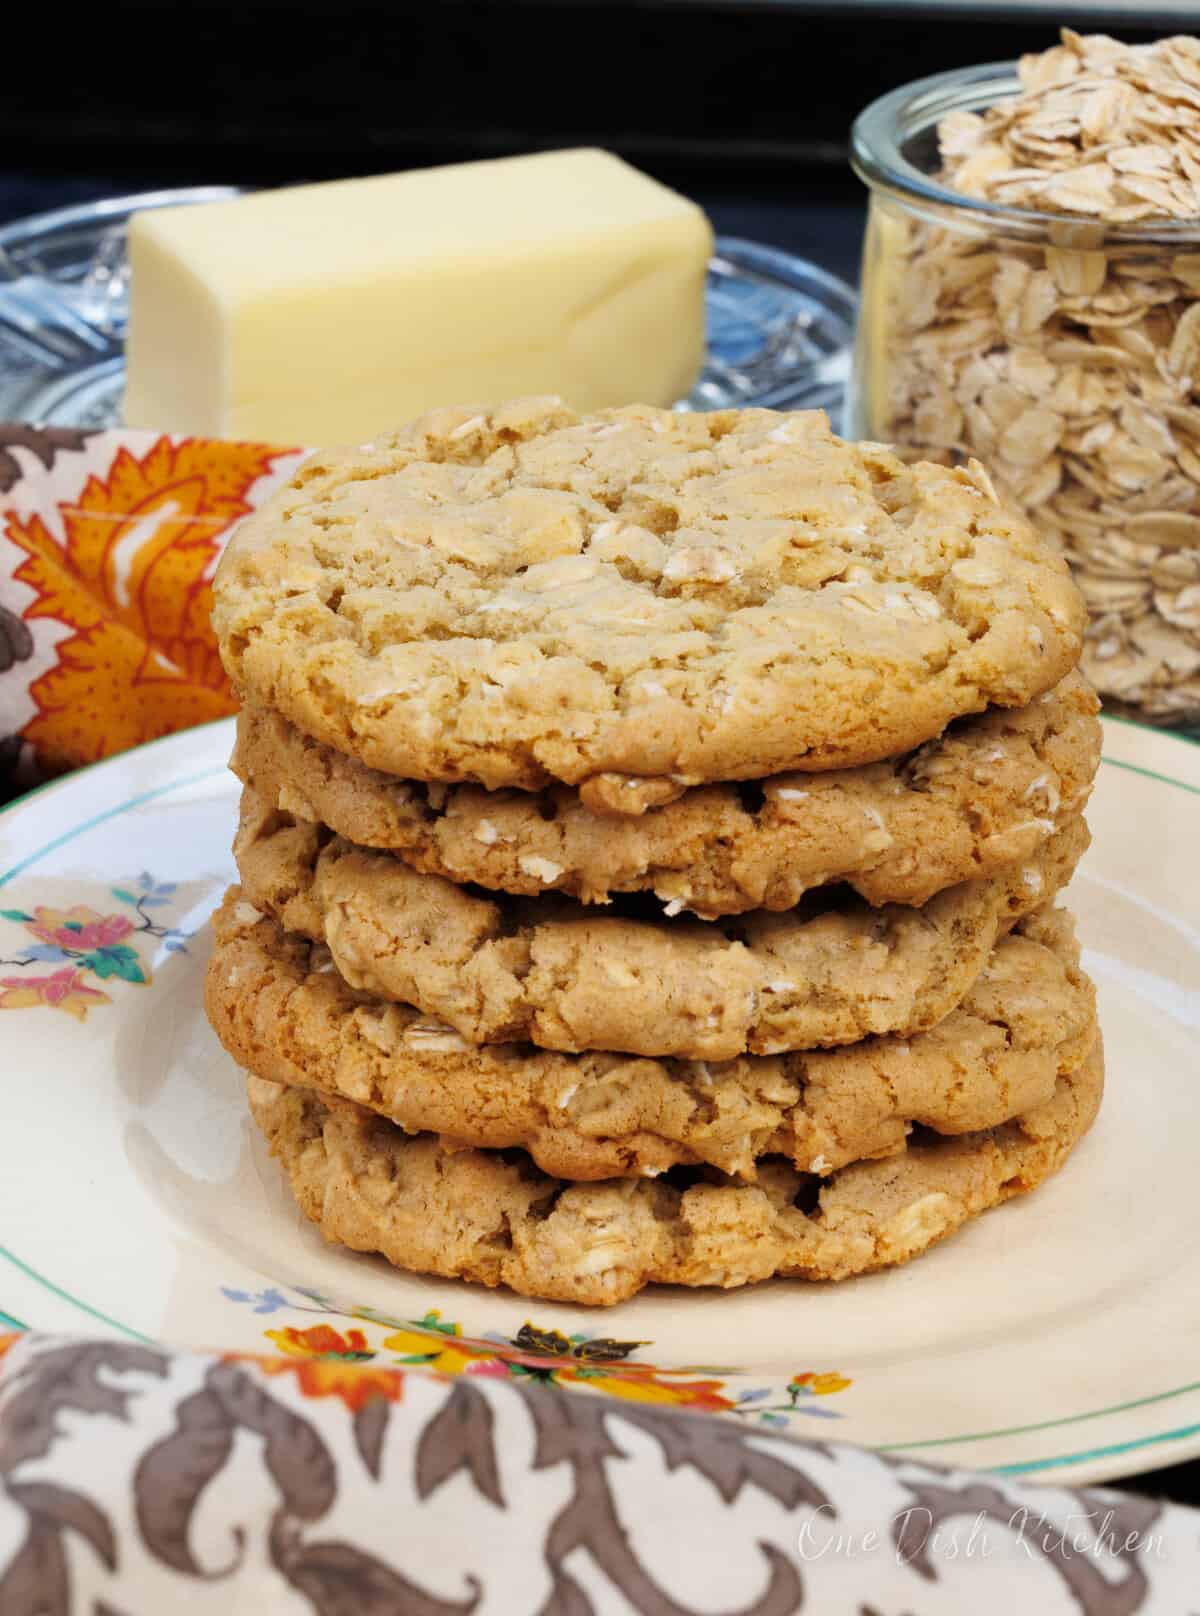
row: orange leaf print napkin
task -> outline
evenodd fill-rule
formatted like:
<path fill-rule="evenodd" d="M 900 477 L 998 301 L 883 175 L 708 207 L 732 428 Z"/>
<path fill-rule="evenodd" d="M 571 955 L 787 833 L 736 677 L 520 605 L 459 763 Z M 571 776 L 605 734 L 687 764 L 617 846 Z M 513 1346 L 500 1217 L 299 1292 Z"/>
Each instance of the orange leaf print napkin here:
<path fill-rule="evenodd" d="M 224 716 L 235 707 L 210 628 L 211 582 L 217 559 L 234 526 L 291 474 L 303 452 L 261 445 L 131 431 L 85 431 L 0 424 L 0 801 L 50 775 L 88 763 L 173 731 Z"/>

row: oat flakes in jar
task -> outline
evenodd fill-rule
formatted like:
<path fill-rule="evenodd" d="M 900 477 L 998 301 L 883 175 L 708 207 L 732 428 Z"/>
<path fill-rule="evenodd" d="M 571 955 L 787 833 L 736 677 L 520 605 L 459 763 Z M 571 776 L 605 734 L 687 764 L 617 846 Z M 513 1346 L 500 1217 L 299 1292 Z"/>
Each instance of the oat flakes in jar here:
<path fill-rule="evenodd" d="M 1106 700 L 1158 723 L 1200 726 L 1200 39 L 1176 38 L 1133 48 L 1103 36 L 1080 37 L 1065 31 L 1060 45 L 1016 64 L 976 67 L 914 83 L 877 101 L 860 116 L 853 131 L 853 163 L 871 191 L 850 424 L 852 435 L 888 441 L 943 461 L 978 457 L 995 482 L 1070 559 L 1092 613 L 1083 667 Z"/>

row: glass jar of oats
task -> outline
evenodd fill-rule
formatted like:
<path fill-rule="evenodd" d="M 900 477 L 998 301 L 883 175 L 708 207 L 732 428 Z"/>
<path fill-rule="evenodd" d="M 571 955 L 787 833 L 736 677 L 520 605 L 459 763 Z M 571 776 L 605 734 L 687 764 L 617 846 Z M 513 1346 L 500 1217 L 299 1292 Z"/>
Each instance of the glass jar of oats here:
<path fill-rule="evenodd" d="M 1065 33 L 1062 45 L 1016 64 L 982 66 L 925 79 L 880 99 L 859 116 L 852 137 L 854 166 L 871 190 L 848 430 L 933 458 L 982 461 L 994 481 L 1069 558 L 1092 613 L 1083 667 L 1106 700 L 1157 723 L 1200 725 L 1200 40 L 1176 39 L 1138 47 Z"/>

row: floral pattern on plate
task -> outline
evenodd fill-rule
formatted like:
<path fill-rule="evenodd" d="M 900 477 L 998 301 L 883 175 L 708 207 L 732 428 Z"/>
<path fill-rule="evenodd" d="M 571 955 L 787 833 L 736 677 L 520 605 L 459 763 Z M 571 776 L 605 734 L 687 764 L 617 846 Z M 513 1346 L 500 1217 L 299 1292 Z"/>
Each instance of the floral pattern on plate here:
<path fill-rule="evenodd" d="M 746 1372 L 738 1368 L 701 1365 L 664 1368 L 635 1357 L 649 1341 L 627 1341 L 543 1328 L 528 1320 L 512 1337 L 496 1333 L 474 1338 L 433 1310 L 416 1320 L 393 1320 L 368 1307 L 339 1313 L 335 1304 L 317 1293 L 304 1293 L 306 1302 L 291 1301 L 280 1289 L 274 1287 L 255 1293 L 223 1288 L 225 1298 L 261 1313 L 334 1314 L 313 1325 L 281 1324 L 262 1333 L 277 1354 L 270 1373 L 293 1372 L 307 1396 L 354 1398 L 364 1395 L 359 1378 L 346 1370 L 369 1363 L 380 1377 L 380 1391 L 391 1386 L 392 1367 L 417 1366 L 445 1376 L 520 1380 L 594 1392 L 627 1400 L 745 1416 L 757 1423 L 785 1427 L 794 1415 L 841 1418 L 824 1400 L 849 1388 L 853 1382 L 835 1371 L 798 1370 L 785 1380 L 734 1391 L 726 1382 Z"/>
<path fill-rule="evenodd" d="M 0 908 L 0 918 L 25 930 L 36 942 L 18 948 L 13 956 L 0 956 L 0 968 L 50 963 L 60 967 L 48 974 L 0 976 L 0 1011 L 44 1007 L 62 1011 L 83 1022 L 91 1009 L 114 1002 L 108 993 L 89 984 L 88 975 L 102 981 L 118 979 L 134 985 L 148 986 L 152 979 L 151 969 L 137 946 L 139 938 L 152 939 L 170 953 L 187 952 L 185 939 L 190 933 L 164 925 L 148 911 L 170 906 L 178 884 L 158 881 L 145 871 L 133 883 L 110 888 L 112 897 L 127 909 L 103 914 L 89 905 L 75 904 L 65 909 L 36 905 L 30 911 L 20 907 Z"/>

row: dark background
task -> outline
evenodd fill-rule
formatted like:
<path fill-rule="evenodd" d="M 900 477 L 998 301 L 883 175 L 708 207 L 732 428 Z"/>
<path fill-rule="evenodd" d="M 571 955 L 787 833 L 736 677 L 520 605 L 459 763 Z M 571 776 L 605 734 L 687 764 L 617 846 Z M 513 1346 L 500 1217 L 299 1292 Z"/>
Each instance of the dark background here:
<path fill-rule="evenodd" d="M 855 275 L 862 218 L 858 185 L 846 164 L 846 137 L 853 114 L 874 97 L 910 79 L 968 63 L 1008 58 L 1049 45 L 1060 22 L 1136 40 L 1200 25 L 1200 6 L 1173 0 L 922 0 L 472 0 L 246 0 L 233 7 L 212 0 L 124 0 L 54 12 L 28 4 L 5 20 L 0 98 L 0 221 L 100 194 L 198 182 L 275 184 L 585 143 L 603 144 L 703 202 L 721 231 L 758 237 L 805 253 L 850 279 Z"/>
<path fill-rule="evenodd" d="M 94 197 L 190 183 L 278 184 L 579 144 L 602 144 L 702 202 L 717 228 L 795 250 L 854 280 L 863 220 L 862 195 L 845 159 L 849 123 L 868 100 L 910 79 L 973 62 L 1005 59 L 1050 45 L 1060 23 L 1136 41 L 1200 28 L 1200 6 L 1177 0 L 934 0 L 908 4 L 871 0 L 431 0 L 422 6 L 379 0 L 251 0 L 233 7 L 206 0 L 123 0 L 60 11 L 28 5 L 5 20 L 0 85 L 0 222 Z M 1200 1504 L 1199 1462 L 1151 1473 L 1125 1486 Z"/>

